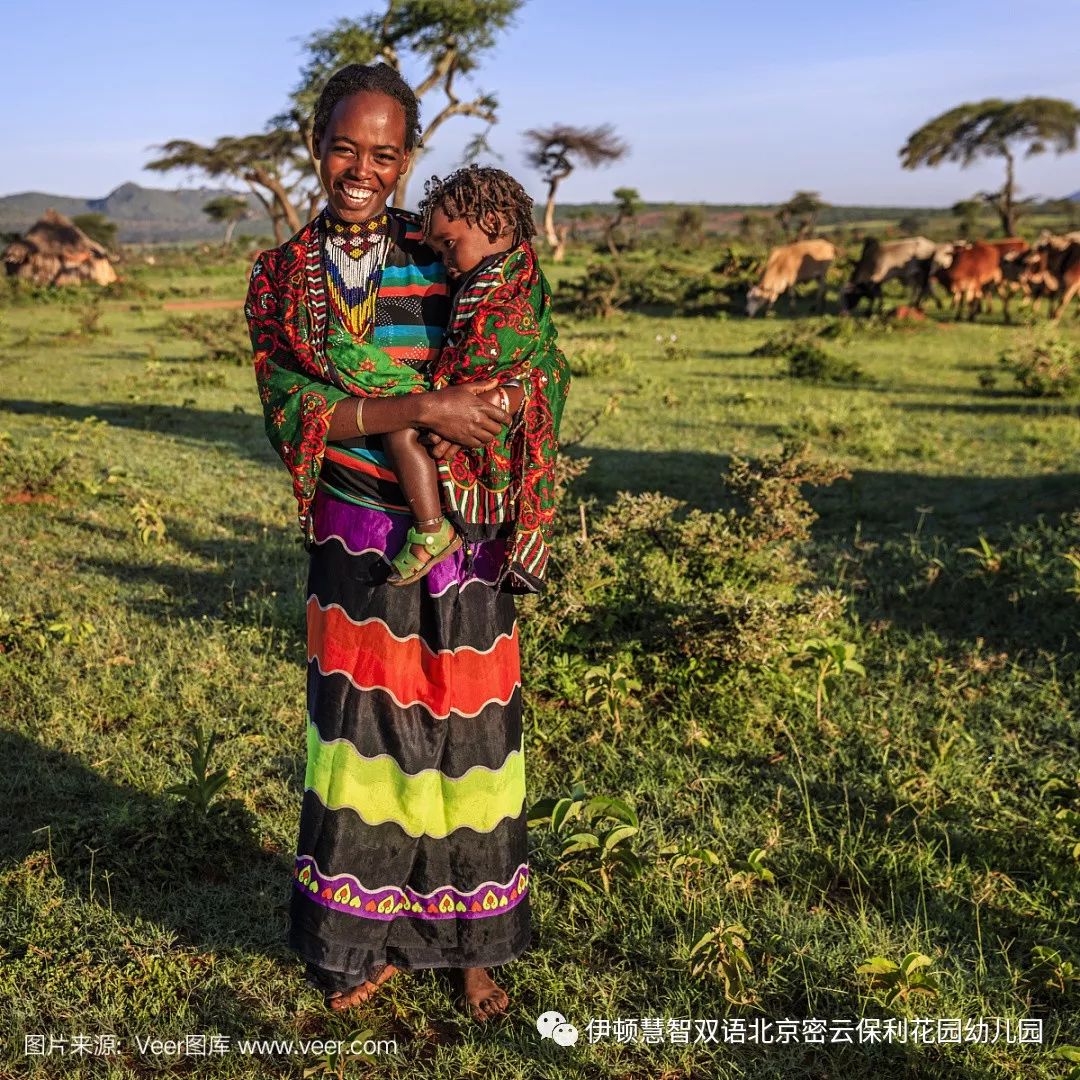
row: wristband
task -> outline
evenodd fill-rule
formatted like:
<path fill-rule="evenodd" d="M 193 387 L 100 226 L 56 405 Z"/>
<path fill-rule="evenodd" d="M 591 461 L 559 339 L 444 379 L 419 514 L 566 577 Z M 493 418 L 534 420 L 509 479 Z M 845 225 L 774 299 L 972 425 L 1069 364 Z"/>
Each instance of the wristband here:
<path fill-rule="evenodd" d="M 367 434 L 362 421 L 362 415 L 365 398 L 358 396 L 355 413 L 355 421 L 359 437 Z"/>

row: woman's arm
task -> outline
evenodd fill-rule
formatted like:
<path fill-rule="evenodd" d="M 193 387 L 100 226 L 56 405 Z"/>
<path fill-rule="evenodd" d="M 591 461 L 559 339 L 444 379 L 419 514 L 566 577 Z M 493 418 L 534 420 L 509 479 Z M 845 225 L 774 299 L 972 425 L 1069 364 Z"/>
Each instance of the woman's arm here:
<path fill-rule="evenodd" d="M 461 449 L 460 445 L 433 433 L 429 435 L 422 435 L 419 441 L 426 446 L 431 457 L 437 461 L 450 459 Z M 518 379 L 500 384 L 507 394 L 512 419 L 517 414 L 523 400 L 524 392 Z M 481 398 L 494 404 L 498 402 L 500 398 L 497 388 L 478 391 Z M 481 387 L 497 384 L 497 380 L 491 379 L 474 385 Z"/>
<path fill-rule="evenodd" d="M 401 430 L 409 427 L 430 429 L 446 440 L 463 446 L 476 447 L 493 440 L 512 418 L 497 405 L 484 399 L 481 395 L 498 384 L 498 380 L 493 378 L 481 382 L 449 386 L 437 391 L 388 397 L 372 397 L 363 399 L 362 421 L 366 433 L 372 435 Z M 348 398 L 336 404 L 331 415 L 327 438 L 331 441 L 344 441 L 357 437 L 356 415 L 357 403 L 355 398 Z"/>

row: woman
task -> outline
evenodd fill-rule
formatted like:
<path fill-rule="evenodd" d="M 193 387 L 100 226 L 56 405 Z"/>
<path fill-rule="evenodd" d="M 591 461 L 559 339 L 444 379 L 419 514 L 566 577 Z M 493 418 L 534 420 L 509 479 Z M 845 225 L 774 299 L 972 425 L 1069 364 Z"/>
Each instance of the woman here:
<path fill-rule="evenodd" d="M 491 442 L 514 417 L 480 395 L 498 393 L 496 380 L 395 396 L 357 397 L 355 375 L 379 350 L 416 369 L 435 358 L 450 310 L 444 268 L 421 240 L 416 218 L 385 206 L 418 140 L 417 101 L 393 69 L 380 65 L 345 67 L 328 81 L 316 109 L 312 133 L 328 204 L 323 213 L 285 245 L 261 255 L 253 269 L 247 309 L 268 436 L 290 471 L 311 561 L 308 582 L 307 765 L 292 896 L 289 943 L 307 962 L 307 975 L 336 1010 L 365 1001 L 399 969 L 454 968 L 461 972 L 461 993 L 478 1021 L 505 1011 L 509 999 L 486 970 L 519 957 L 531 942 L 518 641 L 514 595 L 494 587 L 507 541 L 488 539 L 446 558 L 412 588 L 391 588 L 389 556 L 401 548 L 411 519 L 377 436 L 409 427 L 422 428 L 433 455 Z"/>

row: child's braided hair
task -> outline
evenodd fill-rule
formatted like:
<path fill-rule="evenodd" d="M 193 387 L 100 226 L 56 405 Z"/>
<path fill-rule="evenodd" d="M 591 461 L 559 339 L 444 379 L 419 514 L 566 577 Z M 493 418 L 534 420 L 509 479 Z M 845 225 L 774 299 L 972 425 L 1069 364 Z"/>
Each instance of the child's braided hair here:
<path fill-rule="evenodd" d="M 430 233 L 432 213 L 440 208 L 450 221 L 464 219 L 471 225 L 478 225 L 493 242 L 503 227 L 508 226 L 512 230 L 514 247 L 537 234 L 533 214 L 533 201 L 518 181 L 505 171 L 493 167 L 472 165 L 454 171 L 445 178 L 434 176 L 425 183 L 425 193 L 419 204 L 424 234 Z M 500 224 L 494 235 L 485 228 L 484 220 L 492 214 Z"/>

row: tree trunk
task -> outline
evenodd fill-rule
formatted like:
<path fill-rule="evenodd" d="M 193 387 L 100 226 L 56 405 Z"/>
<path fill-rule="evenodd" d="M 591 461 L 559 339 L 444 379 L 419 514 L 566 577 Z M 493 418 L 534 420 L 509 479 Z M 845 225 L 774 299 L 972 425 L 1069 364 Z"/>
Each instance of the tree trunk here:
<path fill-rule="evenodd" d="M 545 238 L 553 251 L 559 248 L 559 239 L 556 233 L 554 223 L 556 191 L 561 177 L 554 177 L 550 182 L 545 206 L 544 223 Z"/>
<path fill-rule="evenodd" d="M 554 262 L 560 262 L 564 260 L 569 229 L 569 225 L 563 224 L 556 227 L 556 244 L 552 251 L 552 257 Z"/>
<path fill-rule="evenodd" d="M 1005 238 L 1015 236 L 1016 222 L 1016 214 L 1014 202 L 1014 160 L 1012 154 L 1006 150 L 1005 154 L 1007 166 L 1006 173 L 1006 181 L 1002 190 L 998 209 Z"/>
<path fill-rule="evenodd" d="M 281 234 L 280 220 L 274 206 L 250 179 L 245 178 L 250 189 L 262 205 L 271 221 L 275 239 L 275 243 L 279 245 L 283 242 L 284 238 Z"/>
<path fill-rule="evenodd" d="M 609 250 L 613 258 L 618 259 L 619 251 L 615 238 L 615 232 L 622 222 L 623 218 L 623 214 L 620 210 L 613 219 L 607 225 L 605 238 Z"/>
<path fill-rule="evenodd" d="M 302 226 L 299 215 L 291 202 L 284 186 L 279 179 L 261 168 L 253 168 L 245 174 L 244 179 L 249 183 L 257 184 L 269 191 L 274 202 L 288 226 L 293 233 L 298 232 Z"/>
<path fill-rule="evenodd" d="M 231 247 L 233 233 L 238 223 L 238 218 L 227 222 L 224 240 L 225 247 Z"/>

